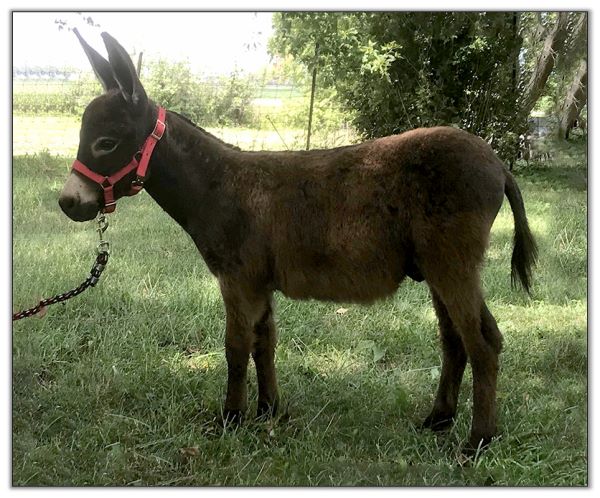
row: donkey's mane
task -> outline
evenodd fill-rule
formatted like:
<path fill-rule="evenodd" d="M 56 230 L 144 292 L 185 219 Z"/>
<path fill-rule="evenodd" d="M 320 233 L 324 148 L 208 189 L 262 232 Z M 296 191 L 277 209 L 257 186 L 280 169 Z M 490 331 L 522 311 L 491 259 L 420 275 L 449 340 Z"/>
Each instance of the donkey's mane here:
<path fill-rule="evenodd" d="M 230 144 L 217 137 L 195 123 L 191 119 L 184 115 L 174 111 L 168 110 L 173 114 L 174 114 L 180 118 L 185 122 L 193 127 L 204 135 L 216 141 L 220 144 L 226 147 L 234 150 L 241 151 L 240 147 Z"/>

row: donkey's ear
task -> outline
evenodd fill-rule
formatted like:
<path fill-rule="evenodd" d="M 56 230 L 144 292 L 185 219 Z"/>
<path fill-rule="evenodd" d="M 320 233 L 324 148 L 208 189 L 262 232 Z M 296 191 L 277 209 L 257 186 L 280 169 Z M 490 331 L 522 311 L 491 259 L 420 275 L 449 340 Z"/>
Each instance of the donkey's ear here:
<path fill-rule="evenodd" d="M 87 43 L 80 34 L 76 27 L 72 29 L 81 44 L 86 54 L 97 77 L 106 91 L 113 89 L 119 88 L 118 84 L 114 77 L 112 68 L 108 61 Z"/>
<path fill-rule="evenodd" d="M 123 47 L 108 33 L 104 32 L 101 35 L 106 46 L 111 67 L 117 83 L 126 101 L 130 103 L 137 109 L 144 109 L 148 101 L 147 96 L 139 79 L 132 61 L 130 57 Z"/>

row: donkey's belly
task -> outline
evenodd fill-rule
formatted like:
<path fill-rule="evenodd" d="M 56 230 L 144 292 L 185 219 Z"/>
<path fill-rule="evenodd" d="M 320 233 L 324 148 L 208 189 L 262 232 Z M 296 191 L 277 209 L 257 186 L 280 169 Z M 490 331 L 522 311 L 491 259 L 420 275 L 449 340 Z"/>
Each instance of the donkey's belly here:
<path fill-rule="evenodd" d="M 328 212 L 326 208 L 315 209 L 311 216 L 303 216 L 304 223 L 276 224 L 275 234 L 272 238 L 273 272 L 275 287 L 291 298 L 305 299 L 310 298 L 325 300 L 352 302 L 369 302 L 394 293 L 405 274 L 406 243 L 402 235 L 406 232 L 396 214 L 368 204 L 350 209 L 342 208 Z"/>
<path fill-rule="evenodd" d="M 277 273 L 275 287 L 289 297 L 296 299 L 313 299 L 333 301 L 356 302 L 370 302 L 394 293 L 405 275 L 399 264 L 393 263 L 382 265 L 375 262 L 364 262 L 355 266 L 346 262 L 327 266 L 323 265 L 291 266 Z"/>

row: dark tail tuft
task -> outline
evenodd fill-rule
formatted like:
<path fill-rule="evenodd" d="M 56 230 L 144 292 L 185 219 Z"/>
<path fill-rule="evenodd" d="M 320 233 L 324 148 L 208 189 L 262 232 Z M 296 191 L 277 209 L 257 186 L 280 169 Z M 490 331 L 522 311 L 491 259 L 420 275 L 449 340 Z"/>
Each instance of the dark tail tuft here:
<path fill-rule="evenodd" d="M 521 193 L 511 173 L 505 170 L 506 175 L 505 194 L 509 201 L 513 213 L 515 226 L 514 245 L 511 263 L 511 283 L 515 287 L 518 279 L 528 294 L 530 293 L 532 274 L 532 270 L 536 263 L 538 258 L 538 248 L 529 227 L 522 198 Z"/>

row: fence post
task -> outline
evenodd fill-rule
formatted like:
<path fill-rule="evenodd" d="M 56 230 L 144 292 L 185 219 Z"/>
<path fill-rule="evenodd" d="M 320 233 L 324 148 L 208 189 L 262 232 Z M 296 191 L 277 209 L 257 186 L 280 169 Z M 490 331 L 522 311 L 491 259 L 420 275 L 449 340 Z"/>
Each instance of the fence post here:
<path fill-rule="evenodd" d="M 312 77 L 311 92 L 309 112 L 308 128 L 307 133 L 307 139 L 306 150 L 309 150 L 310 146 L 310 142 L 312 125 L 312 121 L 316 83 L 317 67 L 318 59 L 319 45 L 316 41 L 315 48 L 315 58 L 313 66 Z"/>

